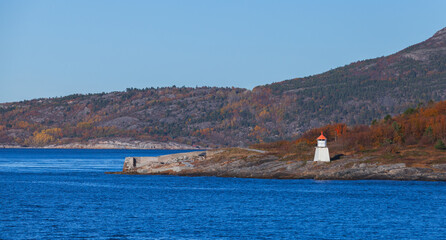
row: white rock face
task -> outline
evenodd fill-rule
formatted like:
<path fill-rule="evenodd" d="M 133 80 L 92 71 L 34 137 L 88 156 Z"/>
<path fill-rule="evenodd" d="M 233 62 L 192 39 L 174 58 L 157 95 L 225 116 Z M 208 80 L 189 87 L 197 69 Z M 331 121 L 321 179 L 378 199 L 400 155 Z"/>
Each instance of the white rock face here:
<path fill-rule="evenodd" d="M 182 153 L 166 155 L 155 157 L 126 157 L 123 168 L 123 172 L 131 172 L 135 171 L 138 173 L 159 173 L 169 171 L 175 172 L 179 172 L 185 169 L 193 169 L 194 167 L 192 163 L 198 161 L 205 159 L 205 155 L 201 156 L 206 151 L 196 151 L 192 152 Z"/>

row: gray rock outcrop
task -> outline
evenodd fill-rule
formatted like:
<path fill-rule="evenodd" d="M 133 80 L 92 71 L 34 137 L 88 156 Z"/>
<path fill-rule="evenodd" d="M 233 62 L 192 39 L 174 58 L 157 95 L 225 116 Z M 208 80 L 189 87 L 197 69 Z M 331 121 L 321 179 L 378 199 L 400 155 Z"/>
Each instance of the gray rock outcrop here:
<path fill-rule="evenodd" d="M 191 152 L 168 155 L 157 157 L 126 157 L 122 173 L 127 174 L 159 174 L 189 176 L 209 176 L 253 178 L 309 179 L 330 180 L 330 179 L 349 180 L 369 179 L 392 180 L 412 180 L 435 181 L 446 181 L 446 164 L 436 164 L 430 167 L 425 168 L 408 166 L 404 163 L 383 164 L 378 162 L 374 162 L 367 158 L 351 158 L 347 157 L 342 159 L 326 163 L 309 161 L 286 161 L 268 153 L 252 151 L 245 149 L 239 149 L 244 151 L 244 153 L 236 156 L 231 156 L 227 150 Z"/>

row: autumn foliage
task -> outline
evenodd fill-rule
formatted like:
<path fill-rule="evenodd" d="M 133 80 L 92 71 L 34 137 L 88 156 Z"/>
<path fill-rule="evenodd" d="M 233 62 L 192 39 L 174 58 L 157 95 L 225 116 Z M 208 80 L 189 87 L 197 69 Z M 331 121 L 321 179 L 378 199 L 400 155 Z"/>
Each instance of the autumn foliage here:
<path fill-rule="evenodd" d="M 346 150 L 361 151 L 365 149 L 373 149 L 390 146 L 411 146 L 415 145 L 422 146 L 430 146 L 439 145 L 439 142 L 446 142 L 446 101 L 442 101 L 424 108 L 411 109 L 400 115 L 392 117 L 389 116 L 379 121 L 375 121 L 370 125 L 362 125 L 348 126 L 345 124 L 332 124 L 319 128 L 312 129 L 306 132 L 295 141 L 282 141 L 271 143 L 259 144 L 255 147 L 266 149 L 274 149 L 280 151 L 289 151 L 297 145 L 304 143 L 311 146 L 316 144 L 316 139 L 322 131 L 331 145 L 336 144 L 341 146 Z"/>
<path fill-rule="evenodd" d="M 54 143 L 56 139 L 58 139 L 62 137 L 62 130 L 59 128 L 53 128 L 49 129 L 46 129 L 39 132 L 38 131 L 34 132 L 33 136 L 27 139 L 25 142 L 27 145 L 42 146 L 46 145 L 47 144 Z"/>

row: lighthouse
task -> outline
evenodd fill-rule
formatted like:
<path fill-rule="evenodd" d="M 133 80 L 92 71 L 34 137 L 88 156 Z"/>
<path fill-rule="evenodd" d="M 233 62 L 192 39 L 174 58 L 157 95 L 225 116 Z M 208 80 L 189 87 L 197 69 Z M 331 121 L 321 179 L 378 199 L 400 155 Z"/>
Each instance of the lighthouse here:
<path fill-rule="evenodd" d="M 327 144 L 327 140 L 325 136 L 324 137 L 323 132 L 321 132 L 321 134 L 317 139 L 317 145 L 315 148 L 315 152 L 314 161 L 329 162 L 330 162 L 329 149 L 328 151 Z"/>

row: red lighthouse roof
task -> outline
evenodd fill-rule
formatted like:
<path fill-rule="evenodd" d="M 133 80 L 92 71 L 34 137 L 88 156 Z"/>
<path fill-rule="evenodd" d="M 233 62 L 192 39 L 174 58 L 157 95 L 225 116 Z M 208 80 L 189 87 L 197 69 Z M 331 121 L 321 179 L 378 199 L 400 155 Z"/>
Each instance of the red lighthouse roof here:
<path fill-rule="evenodd" d="M 326 140 L 326 138 L 323 134 L 323 132 L 321 132 L 321 135 L 316 139 L 319 140 Z"/>

